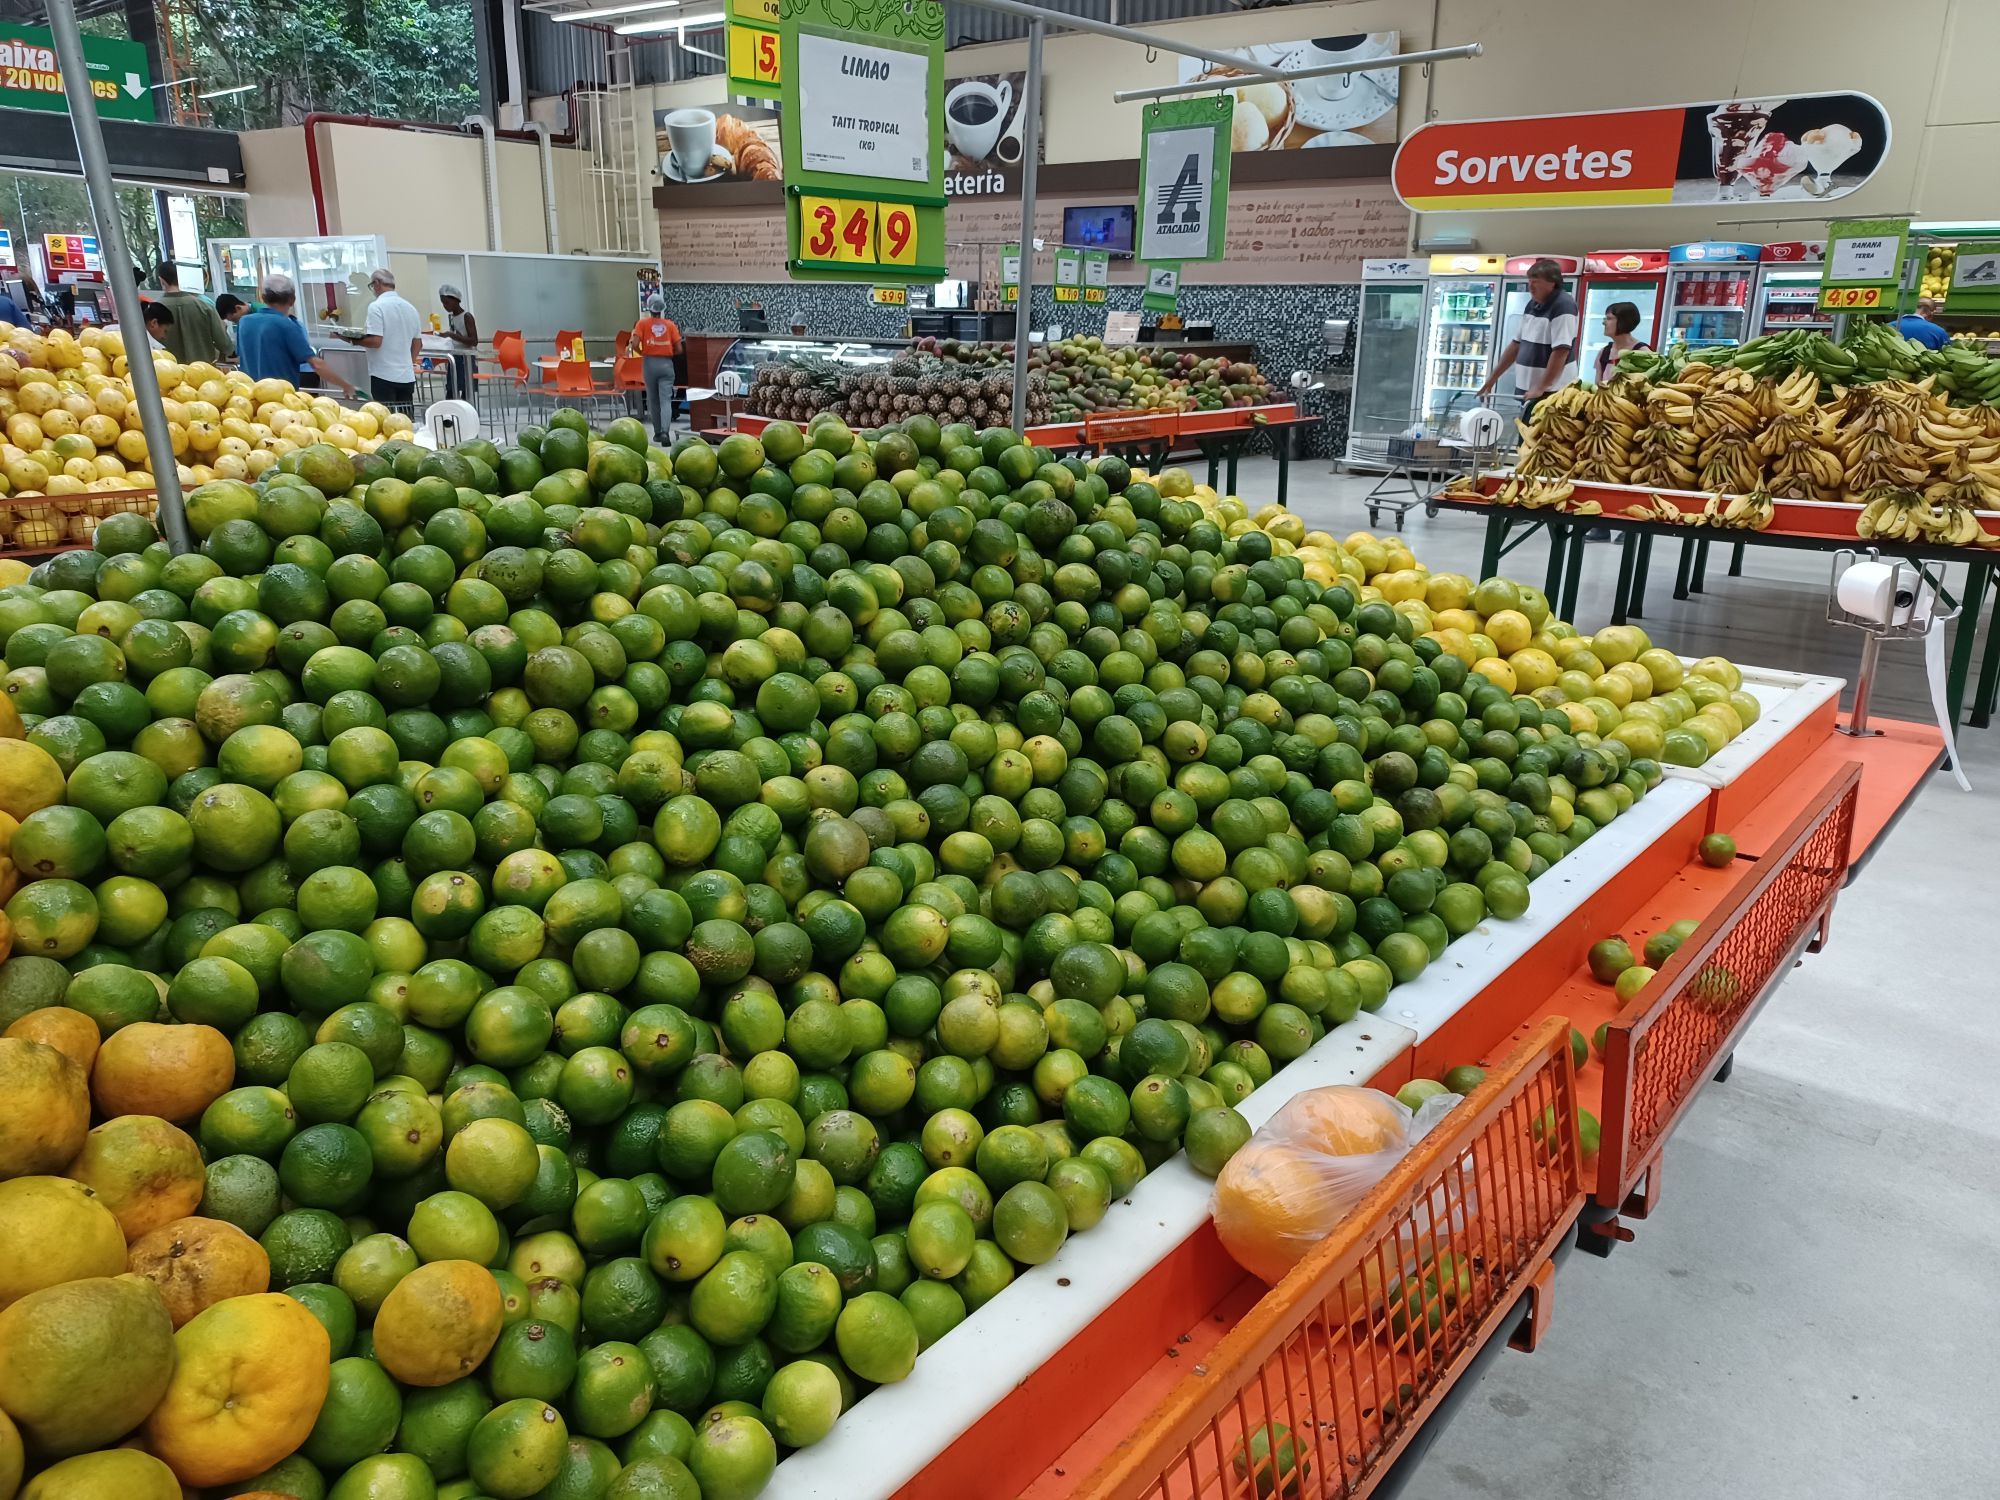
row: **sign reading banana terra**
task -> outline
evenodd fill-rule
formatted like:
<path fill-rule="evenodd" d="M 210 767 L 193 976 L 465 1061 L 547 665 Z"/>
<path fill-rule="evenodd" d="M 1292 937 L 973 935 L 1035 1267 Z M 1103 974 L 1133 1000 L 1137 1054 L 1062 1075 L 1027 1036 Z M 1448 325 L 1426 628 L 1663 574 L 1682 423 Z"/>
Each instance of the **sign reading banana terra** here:
<path fill-rule="evenodd" d="M 1878 101 L 1861 93 L 1822 93 L 1661 107 L 1497 120 L 1436 122 L 1422 126 L 1402 141 L 1391 172 L 1395 193 L 1414 211 L 1782 202 L 1836 199 L 1856 191 L 1878 168 L 1890 148 L 1890 121 Z"/>

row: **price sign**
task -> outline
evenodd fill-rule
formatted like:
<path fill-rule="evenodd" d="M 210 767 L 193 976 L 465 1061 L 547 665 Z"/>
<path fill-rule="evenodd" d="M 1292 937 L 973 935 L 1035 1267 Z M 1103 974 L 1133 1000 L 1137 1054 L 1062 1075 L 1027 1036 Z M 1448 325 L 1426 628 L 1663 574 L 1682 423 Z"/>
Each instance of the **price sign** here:
<path fill-rule="evenodd" d="M 748 25 L 764 24 L 770 8 L 783 11 L 774 79 L 783 98 L 781 118 L 790 271 L 800 278 L 929 283 L 944 277 L 944 8 L 928 0 L 910 0 L 860 12 L 845 0 L 730 0 L 733 16 Z"/>
<path fill-rule="evenodd" d="M 1908 219 L 1836 220 L 1829 227 L 1825 271 L 1818 300 L 1820 309 L 1837 311 L 1862 310 L 1892 306 L 1901 286 L 1909 227 Z"/>
<path fill-rule="evenodd" d="M 1083 292 L 1085 301 L 1091 303 L 1104 303 L 1108 298 L 1109 270 L 1110 260 L 1108 251 L 1093 250 L 1085 252 L 1083 263 Z"/>
<path fill-rule="evenodd" d="M 1054 296 L 1057 303 L 1072 303 L 1080 300 L 1082 279 L 1082 252 L 1073 249 L 1061 248 L 1054 253 Z"/>
<path fill-rule="evenodd" d="M 874 304 L 885 306 L 905 306 L 908 300 L 907 289 L 901 286 L 876 286 L 871 289 L 871 299 Z"/>
<path fill-rule="evenodd" d="M 1177 265 L 1148 265 L 1142 303 L 1143 310 L 1164 313 L 1175 311 L 1177 306 L 1179 271 Z"/>
<path fill-rule="evenodd" d="M 731 20 L 727 33 L 728 71 L 731 92 L 749 97 L 775 99 L 781 96 L 780 36 L 778 32 Z"/>

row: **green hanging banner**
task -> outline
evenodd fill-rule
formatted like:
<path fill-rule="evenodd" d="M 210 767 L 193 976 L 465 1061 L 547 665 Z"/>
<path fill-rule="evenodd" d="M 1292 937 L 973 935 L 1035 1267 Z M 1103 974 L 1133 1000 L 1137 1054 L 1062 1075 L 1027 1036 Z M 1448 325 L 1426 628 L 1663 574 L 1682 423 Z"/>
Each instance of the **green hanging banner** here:
<path fill-rule="evenodd" d="M 1178 302 L 1179 268 L 1175 265 L 1147 265 L 1141 306 L 1143 310 L 1156 313 L 1170 313 L 1176 311 Z"/>
<path fill-rule="evenodd" d="M 1104 250 L 1088 250 L 1084 252 L 1083 269 L 1083 298 L 1088 303 L 1105 303 L 1108 298 L 1110 259 L 1109 252 Z"/>
<path fill-rule="evenodd" d="M 1054 298 L 1059 303 L 1072 303 L 1081 300 L 1083 252 L 1077 249 L 1063 247 L 1056 250 L 1054 256 Z"/>
<path fill-rule="evenodd" d="M 1167 101 L 1148 105 L 1143 116 L 1137 254 L 1142 261 L 1183 262 L 1221 259 L 1223 252 L 1231 154 L 1232 96 Z"/>
<path fill-rule="evenodd" d="M 886 0 L 860 15 L 850 0 L 781 0 L 782 133 L 788 241 L 788 268 L 795 279 L 933 283 L 945 277 L 943 64 L 945 15 L 941 0 Z"/>

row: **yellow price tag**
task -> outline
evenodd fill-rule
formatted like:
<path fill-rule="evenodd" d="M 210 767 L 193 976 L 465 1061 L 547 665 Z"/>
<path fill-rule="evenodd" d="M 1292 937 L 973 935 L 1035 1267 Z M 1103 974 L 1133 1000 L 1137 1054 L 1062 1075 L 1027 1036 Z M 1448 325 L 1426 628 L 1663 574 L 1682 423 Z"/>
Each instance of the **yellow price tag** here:
<path fill-rule="evenodd" d="M 905 204 L 884 204 L 879 206 L 879 227 L 876 258 L 882 265 L 915 266 L 917 256 L 917 233 L 914 209 Z"/>
<path fill-rule="evenodd" d="M 902 306 L 907 304 L 906 288 L 898 286 L 879 286 L 872 289 L 874 304 L 888 306 Z"/>
<path fill-rule="evenodd" d="M 1059 302 L 1074 302 L 1079 300 L 1080 292 L 1077 287 L 1057 285 L 1054 290 L 1055 300 Z"/>
<path fill-rule="evenodd" d="M 780 24 L 781 0 L 731 0 L 730 13 L 735 19 L 776 29 Z"/>
<path fill-rule="evenodd" d="M 779 33 L 733 23 L 728 29 L 728 69 L 730 77 L 776 88 L 781 84 Z"/>
<path fill-rule="evenodd" d="M 1019 287 L 1015 285 L 1007 285 L 1004 289 L 1004 301 L 1011 305 L 1019 301 Z"/>
<path fill-rule="evenodd" d="M 836 200 L 839 206 L 838 242 L 834 257 L 838 261 L 873 264 L 876 260 L 876 205 L 872 202 L 853 200 Z"/>
<path fill-rule="evenodd" d="M 837 259 L 841 213 L 845 200 L 802 195 L 800 199 L 800 244 L 802 258 L 821 261 L 831 261 Z"/>
<path fill-rule="evenodd" d="M 1107 291 L 1100 287 L 1090 287 L 1085 289 L 1085 301 L 1092 303 L 1104 303 L 1107 299 Z"/>

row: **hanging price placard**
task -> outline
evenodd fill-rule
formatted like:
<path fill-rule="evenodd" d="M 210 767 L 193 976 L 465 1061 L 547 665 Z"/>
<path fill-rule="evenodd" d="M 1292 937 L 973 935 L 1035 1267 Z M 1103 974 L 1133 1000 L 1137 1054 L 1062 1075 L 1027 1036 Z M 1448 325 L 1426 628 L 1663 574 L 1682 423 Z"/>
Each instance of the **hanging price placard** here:
<path fill-rule="evenodd" d="M 1083 251 L 1059 247 L 1054 255 L 1054 298 L 1059 303 L 1071 303 L 1079 301 L 1081 296 Z"/>
<path fill-rule="evenodd" d="M 1179 270 L 1176 265 L 1148 265 L 1146 269 L 1142 306 L 1145 311 L 1169 314 L 1177 309 Z"/>
<path fill-rule="evenodd" d="M 1087 303 L 1104 303 L 1108 298 L 1110 259 L 1109 252 L 1102 250 L 1084 251 L 1083 266 L 1083 297 Z"/>
<path fill-rule="evenodd" d="M 1230 179 L 1232 100 L 1223 97 L 1174 100 L 1147 105 L 1143 113 L 1137 250 L 1141 258 L 1183 262 L 1221 259 Z"/>
<path fill-rule="evenodd" d="M 1818 307 L 1823 310 L 1864 310 L 1892 306 L 1902 283 L 1910 221 L 1906 218 L 1868 220 L 1834 220 L 1830 225 Z"/>
<path fill-rule="evenodd" d="M 999 276 L 1002 292 L 1002 301 L 1008 305 L 1018 304 L 1023 263 L 1020 244 L 1007 244 L 1000 247 L 998 258 L 999 262 Z"/>
<path fill-rule="evenodd" d="M 945 276 L 943 78 L 944 6 L 937 0 L 908 0 L 858 16 L 847 0 L 784 0 L 779 62 L 790 272 L 797 278 L 935 282 Z"/>
<path fill-rule="evenodd" d="M 781 96 L 780 0 L 730 0 L 727 22 L 727 65 L 730 93 L 753 98 L 776 100 Z"/>

